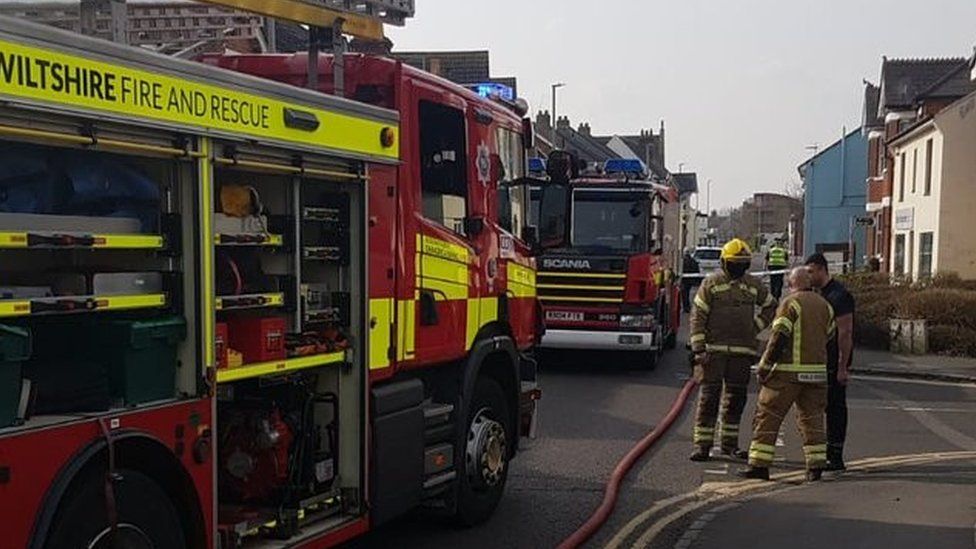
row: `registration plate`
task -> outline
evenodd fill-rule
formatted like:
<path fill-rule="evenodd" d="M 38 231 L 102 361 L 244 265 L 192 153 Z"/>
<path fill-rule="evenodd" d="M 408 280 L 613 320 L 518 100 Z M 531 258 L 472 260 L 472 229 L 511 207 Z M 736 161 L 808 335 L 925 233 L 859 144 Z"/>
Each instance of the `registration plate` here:
<path fill-rule="evenodd" d="M 582 322 L 584 319 L 584 313 L 580 312 L 562 311 L 546 311 L 546 320 L 568 322 Z"/>

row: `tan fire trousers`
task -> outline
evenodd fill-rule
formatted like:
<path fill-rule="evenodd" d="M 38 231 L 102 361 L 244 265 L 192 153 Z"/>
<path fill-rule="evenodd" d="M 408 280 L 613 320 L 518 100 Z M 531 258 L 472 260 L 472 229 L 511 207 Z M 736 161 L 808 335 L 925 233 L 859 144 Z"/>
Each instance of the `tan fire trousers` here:
<path fill-rule="evenodd" d="M 823 469 L 826 464 L 826 436 L 824 427 L 827 398 L 827 385 L 823 383 L 803 383 L 796 381 L 796 374 L 774 372 L 762 387 L 759 394 L 757 410 L 753 430 L 753 440 L 749 450 L 749 464 L 755 467 L 769 467 L 774 460 L 776 440 L 784 418 L 794 404 L 797 408 L 797 423 L 804 442 L 804 452 L 807 469 Z"/>
<path fill-rule="evenodd" d="M 746 401 L 751 373 L 750 368 L 756 359 L 752 356 L 721 353 L 710 353 L 707 364 L 695 366 L 695 375 L 700 384 L 700 388 L 693 440 L 694 447 L 709 449 L 713 446 L 716 438 L 716 424 L 719 417 L 721 403 L 721 428 L 718 437 L 723 450 L 730 451 L 738 449 L 739 437 L 739 426 Z"/>

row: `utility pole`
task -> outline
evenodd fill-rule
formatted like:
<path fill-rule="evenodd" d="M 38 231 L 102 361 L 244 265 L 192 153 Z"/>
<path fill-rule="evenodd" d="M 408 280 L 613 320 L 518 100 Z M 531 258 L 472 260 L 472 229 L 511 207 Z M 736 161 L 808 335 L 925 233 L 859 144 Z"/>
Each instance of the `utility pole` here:
<path fill-rule="evenodd" d="M 551 125 L 551 137 L 553 149 L 558 149 L 557 140 L 557 90 L 567 85 L 564 83 L 555 83 L 551 85 L 552 112 Z"/>

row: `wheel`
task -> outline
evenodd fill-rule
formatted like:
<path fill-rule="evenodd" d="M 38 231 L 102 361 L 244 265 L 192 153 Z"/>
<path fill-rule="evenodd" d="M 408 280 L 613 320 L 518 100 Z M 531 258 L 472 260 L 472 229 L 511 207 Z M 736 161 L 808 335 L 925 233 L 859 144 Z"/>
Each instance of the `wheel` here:
<path fill-rule="evenodd" d="M 476 384 L 469 410 L 464 436 L 456 455 L 463 456 L 463 467 L 460 473 L 458 497 L 455 519 L 463 526 L 473 526 L 484 522 L 493 514 L 503 494 L 509 468 L 510 446 L 513 436 L 508 404 L 501 386 L 491 378 L 479 378 Z"/>
<path fill-rule="evenodd" d="M 124 469 L 118 471 L 119 477 L 114 484 L 117 518 L 117 526 L 113 536 L 106 509 L 105 478 L 101 472 L 90 474 L 68 493 L 56 513 L 51 532 L 44 547 L 51 549 L 74 547 L 93 549 L 151 549 L 166 548 L 181 549 L 186 547 L 182 524 L 173 503 L 161 488 L 148 477 L 138 472 Z"/>

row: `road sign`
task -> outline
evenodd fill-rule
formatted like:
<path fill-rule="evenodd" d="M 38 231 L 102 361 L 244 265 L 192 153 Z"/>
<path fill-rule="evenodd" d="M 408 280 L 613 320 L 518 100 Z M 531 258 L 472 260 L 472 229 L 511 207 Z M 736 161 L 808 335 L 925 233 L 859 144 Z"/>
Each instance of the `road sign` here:
<path fill-rule="evenodd" d="M 869 217 L 858 217 L 855 221 L 856 226 L 870 227 L 874 226 L 875 223 L 873 218 Z"/>

